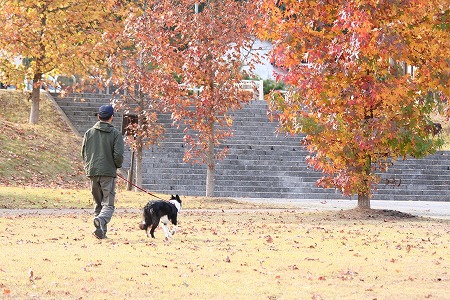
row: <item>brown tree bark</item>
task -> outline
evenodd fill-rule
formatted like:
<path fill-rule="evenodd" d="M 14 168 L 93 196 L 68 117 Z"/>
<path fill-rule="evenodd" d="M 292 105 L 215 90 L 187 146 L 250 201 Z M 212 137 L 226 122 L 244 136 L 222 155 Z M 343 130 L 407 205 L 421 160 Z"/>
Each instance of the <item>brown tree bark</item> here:
<path fill-rule="evenodd" d="M 358 206 L 356 206 L 360 209 L 370 209 L 370 198 L 369 194 L 365 193 L 366 194 L 358 194 Z"/>
<path fill-rule="evenodd" d="M 143 139 L 141 135 L 137 135 L 136 138 L 136 168 L 135 173 L 136 185 L 140 187 L 142 187 L 143 179 L 143 151 L 144 147 L 143 143 Z M 143 95 L 140 91 L 139 94 L 139 113 L 144 111 L 144 102 Z M 138 115 L 138 128 L 143 128 L 144 120 L 144 114 L 140 113 Z M 138 189 L 134 190 L 138 192 Z"/>
<path fill-rule="evenodd" d="M 39 114 L 40 94 L 40 89 L 42 73 L 35 73 L 33 79 L 33 87 L 31 95 L 31 107 L 30 114 L 29 123 L 33 125 L 38 124 L 39 118 Z"/>
<path fill-rule="evenodd" d="M 212 121 L 210 125 L 211 127 L 211 132 L 210 139 L 208 142 L 207 156 L 206 160 L 207 164 L 206 187 L 206 197 L 210 197 L 214 196 L 215 184 L 215 168 L 214 147 L 213 139 L 214 135 L 214 124 Z"/>
<path fill-rule="evenodd" d="M 369 182 L 370 181 L 366 180 L 364 181 L 364 185 L 363 187 L 358 194 L 358 208 L 361 209 L 370 209 L 370 200 L 371 196 L 370 191 Z M 370 175 L 371 171 L 371 156 L 367 155 L 365 164 L 364 169 L 364 171 L 366 175 Z"/>

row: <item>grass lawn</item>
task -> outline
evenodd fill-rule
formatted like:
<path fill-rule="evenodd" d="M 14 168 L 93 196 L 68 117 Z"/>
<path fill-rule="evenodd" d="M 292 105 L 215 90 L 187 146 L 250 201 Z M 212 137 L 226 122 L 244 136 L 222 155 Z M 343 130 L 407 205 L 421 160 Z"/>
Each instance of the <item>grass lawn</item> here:
<path fill-rule="evenodd" d="M 44 93 L 41 94 L 39 114 L 39 124 L 31 126 L 28 122 L 31 103 L 28 99 L 30 93 L 10 90 L 0 90 L 0 186 L 4 186 L 63 187 L 73 188 L 78 187 L 87 187 L 81 159 L 81 148 L 82 138 L 74 134 L 64 122 Z"/>
<path fill-rule="evenodd" d="M 88 212 L 69 213 L 65 215 L 17 215 L 0 217 L 0 245 L 3 257 L 0 263 L 0 285 L 4 299 L 150 299 L 165 295 L 173 299 L 447 299 L 450 286 L 450 221 L 382 215 L 369 216 L 354 210 L 337 212 L 308 212 L 292 209 L 242 208 L 239 203 L 223 201 L 221 209 L 208 210 L 190 209 L 181 212 L 179 216 L 179 230 L 172 240 L 165 242 L 163 231 L 159 228 L 155 233 L 156 239 L 146 238 L 145 233 L 136 228 L 141 219 L 141 212 L 117 212 L 108 227 L 108 239 L 98 240 L 91 235 L 93 230 L 92 217 Z"/>
<path fill-rule="evenodd" d="M 0 186 L 0 209 L 56 209 L 79 208 L 92 208 L 94 204 L 91 193 L 88 188 L 82 189 L 45 188 L 27 187 L 26 186 L 20 187 L 16 186 L 12 187 L 4 186 Z M 226 209 L 238 207 L 241 208 L 271 208 L 274 206 L 270 204 L 241 203 L 232 199 L 228 198 L 197 197 L 193 196 L 186 197 L 182 196 L 183 208 L 188 209 Z M 144 193 L 138 193 L 126 190 L 124 185 L 118 181 L 115 203 L 117 208 L 141 209 L 151 199 L 156 198 Z M 169 200 L 171 195 L 159 194 L 154 194 L 158 197 Z"/>

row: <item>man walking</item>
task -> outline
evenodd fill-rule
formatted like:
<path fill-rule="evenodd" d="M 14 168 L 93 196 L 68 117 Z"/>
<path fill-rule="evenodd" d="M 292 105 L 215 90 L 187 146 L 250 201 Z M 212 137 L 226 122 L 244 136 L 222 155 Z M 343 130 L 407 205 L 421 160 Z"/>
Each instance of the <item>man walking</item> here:
<path fill-rule="evenodd" d="M 102 105 L 99 109 L 97 116 L 99 121 L 84 134 L 82 149 L 82 155 L 85 165 L 85 171 L 91 182 L 91 190 L 95 203 L 95 207 L 94 211 L 95 215 L 94 220 L 95 231 L 93 233 L 96 238 L 101 239 L 106 238 L 107 226 L 111 219 L 115 208 L 114 206 L 116 177 L 117 168 L 121 168 L 123 160 L 124 148 L 123 138 L 120 132 L 111 124 L 114 116 L 114 108 L 110 105 Z"/>

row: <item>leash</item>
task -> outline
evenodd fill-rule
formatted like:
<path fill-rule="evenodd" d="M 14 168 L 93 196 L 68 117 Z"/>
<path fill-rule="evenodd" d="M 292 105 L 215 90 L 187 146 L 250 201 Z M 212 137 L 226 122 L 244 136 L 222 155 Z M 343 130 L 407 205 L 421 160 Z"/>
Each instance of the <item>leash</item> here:
<path fill-rule="evenodd" d="M 148 194 L 161 200 L 166 200 L 162 198 L 157 196 L 154 194 L 136 185 L 129 181 L 125 178 L 119 174 L 117 173 L 116 175 L 120 178 L 122 179 L 136 188 Z"/>

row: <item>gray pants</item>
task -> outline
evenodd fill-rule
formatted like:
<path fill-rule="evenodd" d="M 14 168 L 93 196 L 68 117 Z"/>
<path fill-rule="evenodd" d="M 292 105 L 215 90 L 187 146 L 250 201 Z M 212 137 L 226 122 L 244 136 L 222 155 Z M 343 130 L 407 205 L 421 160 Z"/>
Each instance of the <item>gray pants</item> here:
<path fill-rule="evenodd" d="M 110 222 L 115 209 L 114 203 L 115 197 L 115 190 L 116 178 L 112 177 L 104 176 L 90 176 L 91 184 L 91 191 L 95 204 L 94 212 L 95 216 L 99 218 L 103 225 L 105 225 Z"/>

